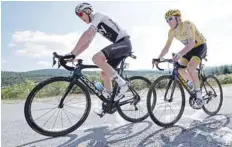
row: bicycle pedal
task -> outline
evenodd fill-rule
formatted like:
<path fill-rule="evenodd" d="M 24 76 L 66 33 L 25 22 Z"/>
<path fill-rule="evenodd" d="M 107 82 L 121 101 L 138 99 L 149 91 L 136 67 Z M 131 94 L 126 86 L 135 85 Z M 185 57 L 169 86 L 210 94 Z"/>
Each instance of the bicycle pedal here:
<path fill-rule="evenodd" d="M 101 118 L 106 114 L 104 112 L 100 114 L 96 114 Z"/>
<path fill-rule="evenodd" d="M 102 113 L 98 116 L 100 116 L 101 119 L 105 114 L 106 113 Z"/>
<path fill-rule="evenodd" d="M 105 114 L 105 112 L 104 111 L 100 113 L 94 111 L 101 119 Z"/>

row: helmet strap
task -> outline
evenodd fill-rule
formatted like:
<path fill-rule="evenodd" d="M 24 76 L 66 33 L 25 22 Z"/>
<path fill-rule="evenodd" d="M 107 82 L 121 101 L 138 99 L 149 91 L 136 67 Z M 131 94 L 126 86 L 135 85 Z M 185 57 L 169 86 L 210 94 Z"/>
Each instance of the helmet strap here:
<path fill-rule="evenodd" d="M 175 15 L 176 25 L 174 29 L 176 29 L 179 24 L 179 23 L 176 16 Z"/>
<path fill-rule="evenodd" d="M 89 18 L 90 23 L 92 20 L 90 16 L 90 14 L 88 14 L 84 9 L 83 12 L 87 14 Z"/>

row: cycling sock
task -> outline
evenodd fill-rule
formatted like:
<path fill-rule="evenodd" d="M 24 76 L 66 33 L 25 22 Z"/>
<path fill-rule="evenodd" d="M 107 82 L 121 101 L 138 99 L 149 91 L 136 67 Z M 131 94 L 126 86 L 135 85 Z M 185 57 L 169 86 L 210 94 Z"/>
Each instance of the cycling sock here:
<path fill-rule="evenodd" d="M 202 97 L 202 95 L 200 89 L 201 88 L 195 90 L 196 94 L 196 98 L 201 99 Z"/>
<path fill-rule="evenodd" d="M 113 77 L 113 79 L 117 82 L 120 87 L 126 84 L 126 81 L 123 79 L 116 73 Z"/>

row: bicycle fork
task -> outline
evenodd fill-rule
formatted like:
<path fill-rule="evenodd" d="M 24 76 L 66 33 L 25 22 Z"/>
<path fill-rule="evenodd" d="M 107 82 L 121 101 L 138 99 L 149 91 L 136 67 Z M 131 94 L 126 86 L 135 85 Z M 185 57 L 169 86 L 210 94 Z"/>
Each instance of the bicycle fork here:
<path fill-rule="evenodd" d="M 170 102 L 174 101 L 173 100 L 173 94 L 176 86 L 176 82 L 174 78 L 174 81 L 172 78 L 168 83 L 168 85 L 166 89 L 165 95 L 164 96 L 164 100 Z M 171 89 L 171 94 L 169 99 L 168 100 L 167 95 L 171 85 L 172 85 L 173 82 L 173 85 Z"/>
<path fill-rule="evenodd" d="M 72 80 L 68 87 L 66 88 L 65 93 L 62 97 L 60 102 L 58 108 L 63 108 L 64 104 L 63 103 L 66 97 L 73 87 L 76 81 L 75 77 L 73 80 L 72 78 Z"/>

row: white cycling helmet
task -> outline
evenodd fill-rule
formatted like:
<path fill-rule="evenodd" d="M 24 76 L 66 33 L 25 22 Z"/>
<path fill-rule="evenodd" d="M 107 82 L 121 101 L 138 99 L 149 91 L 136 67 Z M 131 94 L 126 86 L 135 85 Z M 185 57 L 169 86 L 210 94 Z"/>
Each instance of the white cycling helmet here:
<path fill-rule="evenodd" d="M 88 9 L 89 9 L 93 11 L 93 9 L 91 5 L 91 4 L 83 2 L 83 3 L 78 4 L 75 9 L 75 12 L 77 16 L 80 12 L 84 12 L 87 13 L 83 10 Z"/>

